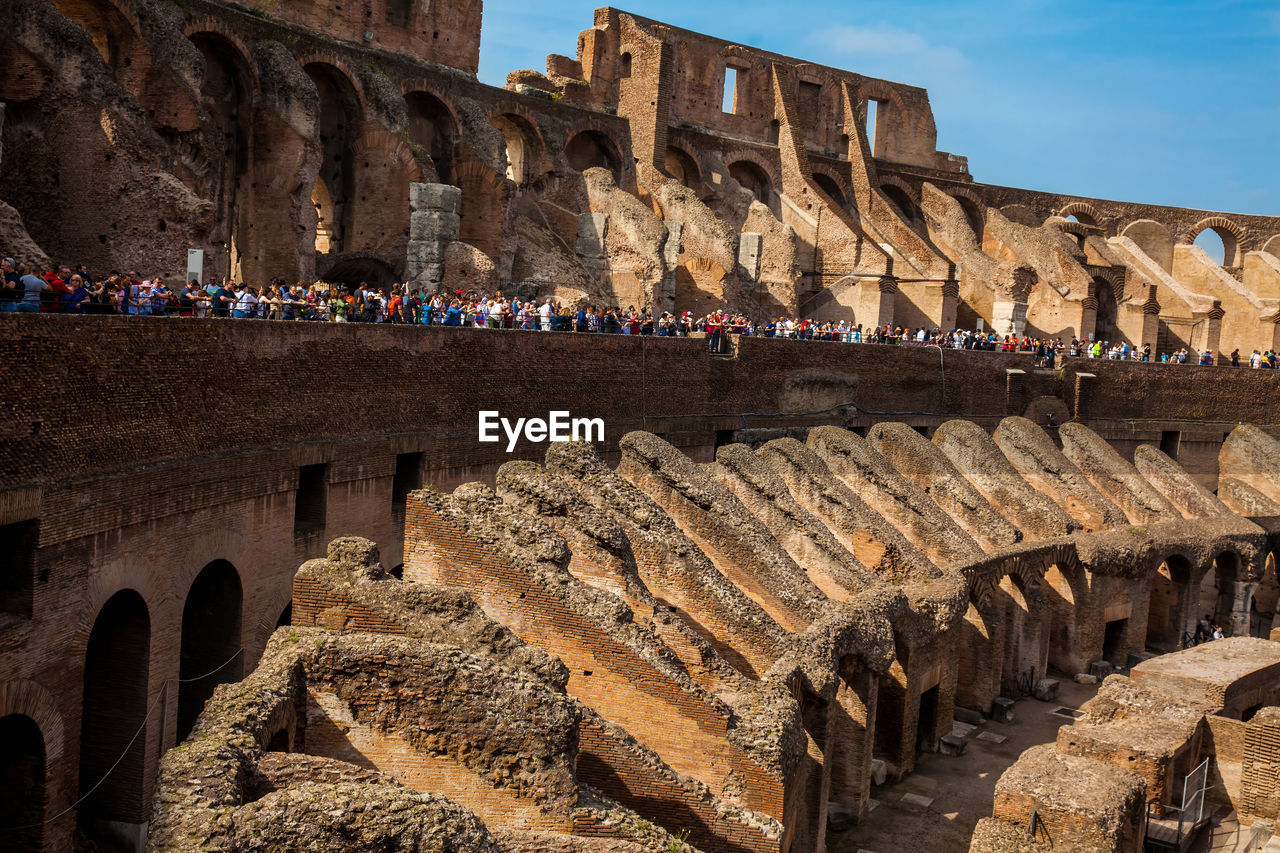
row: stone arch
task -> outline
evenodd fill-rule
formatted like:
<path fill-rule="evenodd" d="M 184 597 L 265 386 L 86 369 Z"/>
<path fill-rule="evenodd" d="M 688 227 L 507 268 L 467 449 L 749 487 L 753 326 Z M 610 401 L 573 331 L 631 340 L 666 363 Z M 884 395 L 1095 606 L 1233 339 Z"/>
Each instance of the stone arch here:
<path fill-rule="evenodd" d="M 195 193 L 213 203 L 216 211 L 210 242 L 219 247 L 207 261 L 213 269 L 238 273 L 241 268 L 241 258 L 248 253 L 245 237 L 250 233 L 257 216 L 252 204 L 253 120 L 254 95 L 258 88 L 257 69 L 239 41 L 217 29 L 206 26 L 188 28 L 187 37 L 204 59 L 204 72 L 200 87 L 201 106 L 205 115 L 203 145 L 188 156 L 179 156 L 180 176 Z M 180 155 L 186 150 L 179 146 Z"/>
<path fill-rule="evenodd" d="M 237 681 L 242 677 L 244 662 L 241 625 L 243 592 L 239 576 L 234 566 L 225 560 L 215 560 L 204 567 L 192 583 L 185 600 L 182 619 L 177 716 L 177 741 L 183 741 L 194 726 L 198 715 L 218 684 Z"/>
<path fill-rule="evenodd" d="M 101 57 L 120 83 L 136 95 L 141 95 L 143 81 L 150 64 L 149 53 L 143 45 L 140 22 L 128 4 L 113 0 L 53 0 L 53 4 L 62 15 L 80 26 L 85 30 Z"/>
<path fill-rule="evenodd" d="M 835 170 L 825 166 L 812 167 L 812 174 L 814 182 L 838 207 L 843 208 L 848 207 L 850 194 L 846 189 L 847 181 Z"/>
<path fill-rule="evenodd" d="M 999 692 L 1001 667 L 997 663 L 996 650 L 1002 646 L 1001 621 L 991 603 L 991 588 L 989 580 L 984 589 L 976 590 L 972 587 L 968 608 L 960 624 L 957 645 L 957 663 L 958 669 L 955 704 L 984 714 L 989 712 L 992 701 Z"/>
<path fill-rule="evenodd" d="M 1172 269 L 1174 239 L 1166 226 L 1152 219 L 1140 219 L 1127 224 L 1121 232 L 1121 236 L 1129 239 L 1168 273 Z"/>
<path fill-rule="evenodd" d="M 1188 594 L 1192 578 L 1192 561 L 1185 554 L 1174 552 L 1164 556 L 1153 573 L 1148 600 L 1147 635 L 1145 644 L 1155 649 L 1166 651 L 1176 650 L 1184 642 L 1184 635 L 1191 632 L 1198 614 L 1193 614 L 1190 609 L 1192 603 Z"/>
<path fill-rule="evenodd" d="M 622 161 L 618 146 L 613 139 L 601 131 L 593 129 L 583 129 L 569 137 L 565 147 L 565 155 L 571 169 L 580 173 L 590 168 L 605 168 L 613 174 L 615 182 L 620 184 L 622 177 Z"/>
<path fill-rule="evenodd" d="M 1043 223 L 1035 212 L 1028 205 L 1020 203 L 1012 203 L 999 208 L 1000 213 L 1012 222 L 1030 227 L 1038 227 Z"/>
<path fill-rule="evenodd" d="M 1075 220 L 1083 224 L 1097 227 L 1101 226 L 1103 218 L 1101 213 L 1092 204 L 1082 201 L 1077 201 L 1066 204 L 1055 214 L 1065 220 L 1075 216 Z"/>
<path fill-rule="evenodd" d="M 1247 232 L 1240 226 L 1228 218 L 1216 215 L 1204 218 L 1191 227 L 1187 235 L 1186 243 L 1191 245 L 1204 230 L 1213 230 L 1222 241 L 1224 253 L 1222 266 L 1232 268 L 1242 265 L 1243 252 L 1247 250 Z"/>
<path fill-rule="evenodd" d="M 102 823 L 142 824 L 148 819 L 145 791 L 145 769 L 148 686 L 150 661 L 151 620 L 147 606 L 139 592 L 126 588 L 114 594 L 98 612 L 90 632 L 84 658 L 79 767 L 79 795 L 84 798 L 78 809 L 79 825 L 91 838 L 100 835 Z"/>
<path fill-rule="evenodd" d="M 1075 672 L 1083 669 L 1084 662 L 1080 656 L 1079 625 L 1080 610 L 1087 597 L 1087 587 L 1078 562 L 1072 559 L 1059 559 L 1045 567 L 1041 589 L 1047 602 L 1049 618 L 1048 631 L 1049 648 L 1048 663 L 1065 672 Z"/>
<path fill-rule="evenodd" d="M 24 679 L 15 679 L 0 683 L 0 715 L 21 714 L 33 719 L 42 733 L 47 757 L 51 764 L 62 758 L 66 740 L 63 716 L 57 701 L 50 692 L 37 682 Z"/>
<path fill-rule="evenodd" d="M 728 165 L 728 170 L 731 177 L 744 188 L 750 191 L 757 200 L 769 207 L 774 190 L 774 185 L 768 172 L 758 163 L 751 159 L 737 159 Z"/>
<path fill-rule="evenodd" d="M 919 205 L 908 190 L 898 183 L 882 182 L 881 191 L 907 222 L 916 223 L 922 221 Z"/>
<path fill-rule="evenodd" d="M 1004 689 L 1017 696 L 1019 685 L 1028 682 L 1032 684 L 1045 674 L 1046 664 L 1047 644 L 1043 629 L 1044 599 L 1037 576 L 1018 564 L 1002 577 L 999 586 L 1005 595 L 1004 608 L 1005 639 L 1001 683 Z"/>
<path fill-rule="evenodd" d="M 456 171 L 457 184 L 461 189 L 459 240 L 474 247 L 491 259 L 500 257 L 505 203 L 514 193 L 514 187 L 491 168 L 476 157 L 467 156 Z"/>
<path fill-rule="evenodd" d="M 701 174 L 695 159 L 682 149 L 676 146 L 668 146 L 664 156 L 664 170 L 673 178 L 686 188 L 695 189 L 701 184 Z"/>
<path fill-rule="evenodd" d="M 489 117 L 490 121 L 502 133 L 504 140 L 505 177 L 520 187 L 526 186 L 531 180 L 534 164 L 541 154 L 542 147 L 536 124 L 521 114 L 503 113 Z"/>
<path fill-rule="evenodd" d="M 799 708 L 801 724 L 807 743 L 796 778 L 805 793 L 806 800 L 830 789 L 831 762 L 826 759 L 834 746 L 827 733 L 832 704 L 813 690 L 803 678 L 793 677 L 788 680 L 788 687 Z M 825 803 L 819 802 L 816 808 L 809 809 L 791 830 L 798 850 L 822 849 L 825 829 Z"/>
<path fill-rule="evenodd" d="M 1119 301 L 1123 296 L 1123 291 L 1117 293 L 1112 280 L 1108 277 L 1094 274 L 1089 285 L 1089 295 L 1094 301 L 1095 313 L 1094 331 L 1095 339 L 1112 342 L 1118 340 Z"/>
<path fill-rule="evenodd" d="M 434 92 L 419 86 L 406 92 L 404 96 L 408 115 L 408 136 L 414 146 L 425 175 L 429 171 L 435 173 L 435 182 L 458 186 L 456 173 L 460 124 L 453 106 Z"/>
<path fill-rule="evenodd" d="M 44 850 L 44 822 L 48 760 L 45 740 L 37 722 L 29 716 L 20 713 L 0 714 L 0 832 L 4 833 L 5 850 Z"/>
<path fill-rule="evenodd" d="M 1235 584 L 1240 578 L 1241 561 L 1239 555 L 1229 549 L 1217 553 L 1199 576 L 1197 603 L 1194 618 L 1199 619 L 1206 614 L 1228 633 L 1231 623 L 1231 616 L 1235 600 Z"/>
<path fill-rule="evenodd" d="M 952 188 L 947 193 L 956 200 L 965 216 L 968 224 L 973 231 L 977 243 L 981 244 L 984 237 L 987 204 L 974 193 L 966 188 Z"/>
<path fill-rule="evenodd" d="M 1265 556 L 1262 575 L 1256 588 L 1250 597 L 1250 632 L 1253 636 L 1268 638 L 1271 628 L 1280 627 L 1280 580 L 1277 569 L 1277 553 L 1269 550 Z"/>
<path fill-rule="evenodd" d="M 246 658 L 251 663 L 259 657 L 273 634 L 280 626 L 291 624 L 292 587 L 286 587 L 268 600 L 259 610 L 253 629 L 252 647 L 246 649 Z M 250 668 L 248 663 L 246 669 Z"/>
<path fill-rule="evenodd" d="M 1262 250 L 1271 254 L 1276 257 L 1280 257 L 1280 233 L 1268 237 L 1262 246 Z"/>
<path fill-rule="evenodd" d="M 364 252 L 339 252 L 318 260 L 316 273 L 319 280 L 333 284 L 357 285 L 363 282 L 375 287 L 386 287 L 392 284 L 397 277 L 395 267 L 385 258 L 377 254 Z"/>
<path fill-rule="evenodd" d="M 311 197 L 316 209 L 317 219 L 315 243 L 317 254 L 342 251 L 350 228 L 351 204 L 355 189 L 355 147 L 363 122 L 363 99 L 353 77 L 336 64 L 318 59 L 303 63 L 303 70 L 310 77 L 318 92 L 319 106 L 317 121 L 321 159 Z"/>

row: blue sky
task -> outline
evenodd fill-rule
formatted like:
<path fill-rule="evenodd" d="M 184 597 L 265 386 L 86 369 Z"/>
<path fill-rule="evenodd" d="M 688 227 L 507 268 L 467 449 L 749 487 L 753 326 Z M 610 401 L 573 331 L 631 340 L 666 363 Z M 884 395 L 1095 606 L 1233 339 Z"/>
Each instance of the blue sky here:
<path fill-rule="evenodd" d="M 983 182 L 1106 198 L 1280 216 L 1280 0 L 1113 0 L 986 0 L 869 2 L 726 0 L 636 0 L 619 6 L 627 11 L 748 45 L 929 89 L 940 149 L 968 156 L 972 175 Z M 592 25 L 592 3 L 485 0 L 480 78 L 501 86 L 510 69 L 545 69 L 546 53 L 576 54 L 576 34 Z"/>

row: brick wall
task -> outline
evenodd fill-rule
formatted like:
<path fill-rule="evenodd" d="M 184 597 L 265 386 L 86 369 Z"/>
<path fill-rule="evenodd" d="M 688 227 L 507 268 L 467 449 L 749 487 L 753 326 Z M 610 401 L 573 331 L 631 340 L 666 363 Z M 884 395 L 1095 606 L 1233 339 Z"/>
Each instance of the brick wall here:
<path fill-rule="evenodd" d="M 243 587 L 242 642 L 248 671 L 290 599 L 293 571 L 334 536 L 356 532 L 377 541 L 388 567 L 399 562 L 403 530 L 390 509 L 395 454 L 423 451 L 425 481 L 447 486 L 488 477 L 509 458 L 540 456 L 544 446 L 523 444 L 509 457 L 499 446 L 477 444 L 475 410 L 494 407 L 509 417 L 540 415 L 555 407 L 606 420 L 606 459 L 624 432 L 646 426 L 696 457 L 707 458 L 717 430 L 809 425 L 840 420 L 836 413 L 765 418 L 747 413 L 822 409 L 851 398 L 870 410 L 930 410 L 937 405 L 937 353 L 885 347 L 745 339 L 732 359 L 709 359 L 700 341 L 337 325 L 0 316 L 0 354 L 12 368 L 0 376 L 0 393 L 10 406 L 0 431 L 2 523 L 40 520 L 29 618 L 7 617 L 0 635 L 0 682 L 34 681 L 51 695 L 67 739 L 61 758 L 50 769 L 49 814 L 66 809 L 76 799 L 84 646 L 98 611 L 117 590 L 136 589 L 146 602 L 152 630 L 147 703 L 157 707 L 145 733 L 144 792 L 162 751 L 175 743 L 176 703 L 159 695 L 166 680 L 178 677 L 182 609 L 193 579 L 211 561 L 224 558 L 235 566 Z M 1098 410 L 1115 417 L 1151 415 L 1272 420 L 1260 407 L 1280 379 L 1265 371 L 1217 371 L 1208 392 L 1188 394 L 1181 369 L 1082 362 L 1099 374 L 1095 389 L 1119 388 Z M 1003 412 L 1003 370 L 1028 359 L 993 353 L 946 353 L 948 416 L 970 415 L 989 425 Z M 298 466 L 328 462 L 325 530 L 311 538 L 292 538 Z M 767 668 L 772 655 L 732 638 L 755 669 Z M 50 838 L 67 838 L 74 813 L 51 826 Z M 689 601 L 695 620 L 710 615 Z M 732 635 L 710 619 L 716 636 Z"/>
<path fill-rule="evenodd" d="M 597 788 L 610 797 L 642 814 L 652 818 L 675 835 L 687 829 L 690 844 L 707 851 L 776 853 L 779 849 L 778 839 L 769 837 L 759 829 L 717 813 L 714 802 L 700 796 L 687 785 L 682 785 L 670 774 L 653 767 L 595 717 L 586 716 L 580 725 L 578 772 L 580 780 Z"/>
<path fill-rule="evenodd" d="M 1241 776 L 1243 793 L 1238 801 L 1239 812 L 1245 820 L 1254 819 L 1280 820 L 1280 714 L 1273 710 L 1265 714 L 1260 714 L 1247 724 Z"/>
<path fill-rule="evenodd" d="M 750 807 L 772 815 L 781 815 L 781 785 L 727 738 L 728 717 L 682 688 L 505 559 L 488 550 L 439 516 L 431 507 L 411 495 L 406 516 L 406 536 L 411 545 L 405 561 L 404 579 L 456 586 L 469 590 L 490 617 L 510 627 L 521 639 L 559 657 L 570 669 L 568 692 L 610 721 L 621 725 L 658 754 L 671 768 L 705 782 L 715 794 L 723 794 L 731 776 L 740 777 L 744 788 L 742 799 Z"/>

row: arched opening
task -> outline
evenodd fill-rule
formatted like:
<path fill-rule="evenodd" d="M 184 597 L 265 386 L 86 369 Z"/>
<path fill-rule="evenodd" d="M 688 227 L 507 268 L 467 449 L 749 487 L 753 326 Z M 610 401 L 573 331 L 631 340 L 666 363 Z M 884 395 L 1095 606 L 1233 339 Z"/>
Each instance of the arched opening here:
<path fill-rule="evenodd" d="M 334 225 L 334 218 L 335 212 L 333 198 L 324 179 L 318 176 L 313 187 L 311 199 L 316 211 L 317 220 L 314 246 L 317 254 L 327 254 L 336 251 Z"/>
<path fill-rule="evenodd" d="M 1077 628 L 1078 606 L 1077 588 L 1072 583 L 1080 578 L 1076 569 L 1070 567 L 1065 571 L 1058 564 L 1053 564 L 1045 571 L 1042 591 L 1046 599 L 1049 614 L 1048 663 L 1061 671 L 1072 673 L 1082 671 L 1085 666 L 1080 647 Z"/>
<path fill-rule="evenodd" d="M 905 220 L 913 224 L 920 223 L 921 219 L 918 206 L 905 190 L 893 184 L 883 184 L 880 189 L 894 205 Z"/>
<path fill-rule="evenodd" d="M 1212 228 L 1206 228 L 1199 233 L 1193 242 L 1194 245 L 1204 250 L 1211 260 L 1218 265 L 1224 265 L 1227 253 L 1227 239 L 1235 240 L 1230 233 L 1222 229 Z"/>
<path fill-rule="evenodd" d="M 632 55 L 628 52 L 623 52 L 619 58 L 619 78 L 629 78 L 632 74 Z"/>
<path fill-rule="evenodd" d="M 1093 280 L 1097 304 L 1095 326 L 1095 339 L 1105 341 L 1117 341 L 1118 302 L 1112 284 L 1107 279 L 1095 276 Z"/>
<path fill-rule="evenodd" d="M 613 142 L 605 135 L 596 131 L 588 130 L 576 134 L 569 142 L 565 150 L 566 157 L 571 168 L 578 172 L 583 172 L 590 168 L 604 168 L 613 173 L 615 183 L 620 180 L 621 173 L 620 169 L 621 159 Z"/>
<path fill-rule="evenodd" d="M 985 228 L 985 211 L 972 200 L 964 196 L 957 196 L 956 199 L 965 216 L 967 222 L 974 234 L 976 243 L 981 244 L 983 240 Z"/>
<path fill-rule="evenodd" d="M 348 204 L 354 195 L 354 147 L 361 121 L 359 101 L 354 87 L 344 73 L 333 65 L 318 62 L 305 65 L 304 69 L 317 88 L 320 103 L 318 129 L 322 158 L 311 197 L 317 213 L 316 252 L 323 253 L 342 251 L 348 227 Z"/>
<path fill-rule="evenodd" d="M 828 175 L 820 173 L 814 173 L 814 180 L 818 187 L 833 201 L 840 207 L 845 207 L 847 203 L 843 192 L 836 181 Z"/>
<path fill-rule="evenodd" d="M 332 284 L 342 284 L 352 288 L 362 283 L 378 288 L 389 287 L 396 279 L 395 271 L 388 262 L 376 257 L 353 254 L 349 256 L 340 256 L 327 259 L 327 263 L 317 265 L 317 275 L 320 280 Z"/>
<path fill-rule="evenodd" d="M 177 740 L 183 741 L 192 729 L 205 703 L 219 683 L 238 681 L 242 675 L 244 658 L 241 652 L 241 616 L 242 594 L 240 579 L 234 567 L 228 561 L 218 560 L 209 564 L 201 571 L 192 584 L 184 606 L 182 626 L 180 676 L 177 722 Z"/>
<path fill-rule="evenodd" d="M 888 671 L 879 677 L 876 692 L 876 725 L 874 735 L 873 756 L 887 762 L 895 768 L 901 768 L 905 750 L 903 745 L 905 722 L 907 681 L 904 666 L 896 659 Z"/>
<path fill-rule="evenodd" d="M 533 142 L 534 136 L 523 117 L 505 115 L 492 118 L 492 123 L 502 132 L 504 139 L 505 177 L 521 186 L 529 182 L 530 165 L 533 154 Z"/>
<path fill-rule="evenodd" d="M 665 154 L 664 161 L 665 171 L 686 188 L 695 188 L 701 181 L 700 172 L 696 163 L 691 156 L 681 149 L 674 147 L 668 147 Z"/>
<path fill-rule="evenodd" d="M 1030 585 L 1018 575 L 1007 575 L 1000 581 L 1000 589 L 1005 593 L 1005 644 L 1001 682 L 1005 695 L 1017 696 L 1027 691 L 1028 686 L 1044 674 L 1040 660 L 1040 634 L 1039 615 L 1032 612 L 1032 586 L 1038 591 L 1038 585 Z"/>
<path fill-rule="evenodd" d="M 252 99 L 252 77 L 242 57 L 226 38 L 215 33 L 199 32 L 189 37 L 204 59 L 204 76 L 201 87 L 201 102 L 212 123 L 208 134 L 214 137 L 211 157 L 202 157 L 201 162 L 190 164 L 188 182 L 199 195 L 213 202 L 218 213 L 211 239 L 214 244 L 224 244 L 230 257 L 212 265 L 222 272 L 238 269 L 240 258 L 249 248 L 239 244 L 253 218 L 252 211 L 238 209 L 241 183 L 250 170 Z"/>
<path fill-rule="evenodd" d="M 826 805 L 830 789 L 830 768 L 825 759 L 828 746 L 828 731 L 829 703 L 810 691 L 802 688 L 793 688 L 793 694 L 799 704 L 802 724 L 806 737 L 806 751 L 803 760 L 803 768 L 799 776 L 803 781 L 802 801 L 814 805 L 805 811 L 808 819 L 795 827 L 793 849 L 802 850 L 824 849 Z"/>
<path fill-rule="evenodd" d="M 868 794 L 868 780 L 874 731 L 867 728 L 874 725 L 872 707 L 875 677 L 872 672 L 858 667 L 856 660 L 851 657 L 843 657 L 840 662 L 839 670 L 840 678 L 835 699 L 828 707 L 829 718 L 828 729 L 830 743 L 824 759 L 829 768 L 830 790 L 829 799 L 850 808 L 856 816 L 861 814 Z"/>
<path fill-rule="evenodd" d="M 744 188 L 750 191 L 757 200 L 769 206 L 772 193 L 772 185 L 768 175 L 759 165 L 753 162 L 744 160 L 735 162 L 729 165 L 729 172 L 731 177 Z"/>
<path fill-rule="evenodd" d="M 1277 577 L 1277 558 L 1275 552 L 1269 552 L 1266 556 L 1262 578 L 1251 599 L 1250 612 L 1250 625 L 1251 635 L 1262 638 L 1268 638 L 1272 628 L 1280 626 L 1280 619 L 1277 619 L 1277 611 L 1280 604 L 1280 582 Z"/>
<path fill-rule="evenodd" d="M 984 612 L 982 602 L 971 602 L 960 626 L 960 638 L 956 646 L 958 671 L 955 705 L 985 714 L 989 712 L 992 702 L 999 690 L 999 675 L 994 664 L 998 650 L 997 638 L 993 637 L 996 627 Z"/>
<path fill-rule="evenodd" d="M 1208 616 L 1211 621 L 1221 627 L 1225 634 L 1230 634 L 1231 616 L 1235 599 L 1234 588 L 1240 559 L 1233 552 L 1225 551 L 1215 557 L 1213 564 L 1204 574 L 1201 579 L 1196 617 Z"/>
<path fill-rule="evenodd" d="M 148 608 L 140 595 L 133 590 L 121 590 L 104 604 L 91 630 L 84 658 L 79 767 L 79 795 L 84 798 L 77 810 L 81 829 L 92 838 L 111 837 L 112 824 L 140 825 L 148 819 L 144 780 L 145 770 L 150 628 Z"/>
<path fill-rule="evenodd" d="M 1088 213 L 1076 211 L 1064 217 L 1069 221 L 1075 222 L 1086 225 L 1096 227 L 1098 222 Z"/>
<path fill-rule="evenodd" d="M 11 714 L 0 718 L 0 835 L 0 849 L 18 851 L 37 851 L 43 849 L 43 826 L 45 807 L 46 750 L 44 740 L 38 725 L 29 717 L 22 714 Z"/>
<path fill-rule="evenodd" d="M 1126 226 L 1121 236 L 1130 240 L 1159 266 L 1167 272 L 1172 270 L 1174 242 L 1172 236 L 1166 227 L 1153 220 L 1145 219 L 1133 222 Z"/>
<path fill-rule="evenodd" d="M 136 95 L 140 95 L 140 84 L 146 72 L 145 64 L 139 61 L 138 38 L 132 23 L 109 3 L 80 0 L 54 0 L 54 5 L 61 14 L 83 27 L 88 34 L 98 52 L 118 81 Z"/>
<path fill-rule="evenodd" d="M 1173 554 L 1162 562 L 1153 576 L 1149 598 L 1146 643 L 1150 648 L 1163 652 L 1173 651 L 1191 640 L 1190 632 L 1196 617 L 1188 613 L 1188 591 L 1191 579 L 1191 567 L 1189 561 L 1181 555 Z"/>
<path fill-rule="evenodd" d="M 456 170 L 456 147 L 459 134 L 456 121 L 447 106 L 437 97 L 427 92 L 415 91 L 405 95 L 408 117 L 408 132 L 411 142 L 419 149 L 419 157 L 428 157 L 440 183 L 458 185 Z"/>

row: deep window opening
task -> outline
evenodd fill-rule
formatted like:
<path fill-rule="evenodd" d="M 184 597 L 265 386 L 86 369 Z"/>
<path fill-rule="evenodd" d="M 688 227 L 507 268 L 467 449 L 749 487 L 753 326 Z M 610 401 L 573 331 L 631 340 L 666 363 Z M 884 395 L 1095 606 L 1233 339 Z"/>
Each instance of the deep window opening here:
<path fill-rule="evenodd" d="M 868 142 L 872 152 L 873 157 L 881 156 L 881 148 L 878 138 L 878 115 L 880 102 L 870 98 L 867 102 L 866 114 L 867 118 L 866 123 L 866 130 Z"/>
<path fill-rule="evenodd" d="M 326 518 L 327 463 L 322 463 L 300 467 L 298 484 L 295 497 L 294 537 L 299 538 L 323 532 Z"/>
<path fill-rule="evenodd" d="M 38 521 L 33 519 L 0 527 L 0 612 L 10 613 L 25 618 L 31 618 L 32 614 L 35 577 L 35 553 L 38 540 Z"/>
<path fill-rule="evenodd" d="M 1180 445 L 1180 431 L 1170 431 L 1166 430 L 1161 432 L 1160 445 L 1160 450 L 1172 459 L 1177 461 Z"/>
<path fill-rule="evenodd" d="M 422 487 L 422 473 L 423 453 L 419 452 L 397 454 L 392 493 L 393 512 L 399 514 L 405 513 L 407 498 L 411 492 Z"/>

